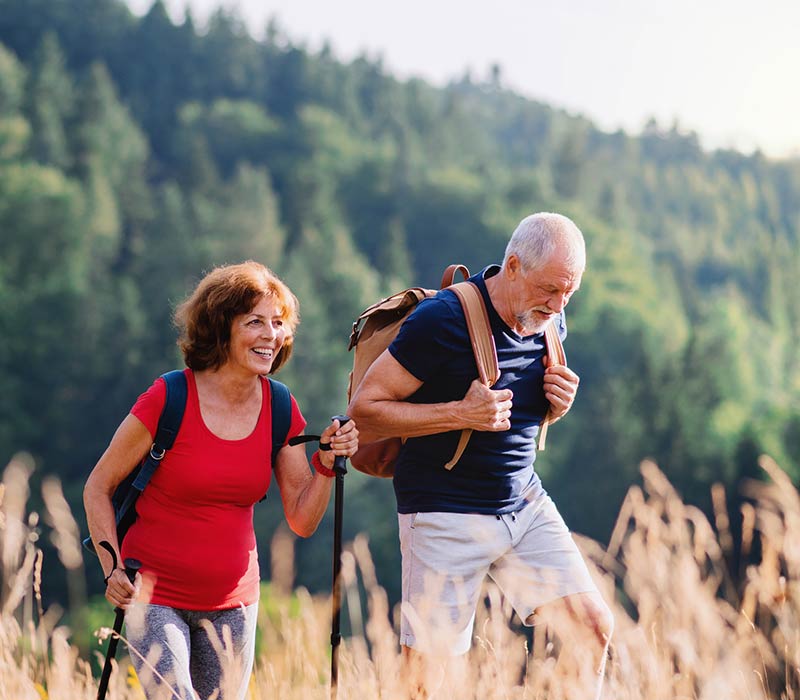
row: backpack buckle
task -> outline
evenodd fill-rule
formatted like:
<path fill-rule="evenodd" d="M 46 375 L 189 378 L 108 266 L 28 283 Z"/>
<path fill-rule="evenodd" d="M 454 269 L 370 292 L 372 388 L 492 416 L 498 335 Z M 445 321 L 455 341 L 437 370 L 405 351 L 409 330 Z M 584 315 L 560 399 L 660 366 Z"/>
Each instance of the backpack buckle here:
<path fill-rule="evenodd" d="M 160 449 L 160 453 L 156 454 L 158 453 L 159 449 L 154 442 L 150 449 L 150 456 L 153 460 L 157 461 L 161 461 L 166 453 L 166 449 L 162 448 Z"/>

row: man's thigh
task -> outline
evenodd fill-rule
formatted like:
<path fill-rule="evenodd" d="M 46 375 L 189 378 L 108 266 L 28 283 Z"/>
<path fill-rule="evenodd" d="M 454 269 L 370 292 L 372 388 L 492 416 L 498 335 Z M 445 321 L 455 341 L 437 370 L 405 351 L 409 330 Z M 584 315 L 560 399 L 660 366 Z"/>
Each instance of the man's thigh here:
<path fill-rule="evenodd" d="M 510 544 L 509 534 L 503 523 L 494 516 L 450 513 L 399 514 L 402 561 L 402 599 L 401 644 L 428 654 L 455 655 L 466 653 L 470 647 L 475 611 L 483 580 L 491 564 Z"/>
<path fill-rule="evenodd" d="M 509 524 L 513 531 L 513 545 L 510 551 L 493 563 L 488 574 L 493 578 L 525 624 L 530 624 L 530 618 L 537 609 L 555 600 L 577 594 L 598 592 L 586 565 L 566 525 L 549 496 L 545 493 L 516 514 L 515 522 Z"/>

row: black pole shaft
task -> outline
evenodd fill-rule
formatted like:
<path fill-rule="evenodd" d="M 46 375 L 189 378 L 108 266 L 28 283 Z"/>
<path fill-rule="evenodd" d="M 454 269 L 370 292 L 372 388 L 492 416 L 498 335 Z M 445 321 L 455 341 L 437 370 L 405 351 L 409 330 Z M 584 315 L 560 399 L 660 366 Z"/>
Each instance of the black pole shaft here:
<path fill-rule="evenodd" d="M 334 525 L 334 540 L 332 586 L 332 624 L 331 643 L 332 647 L 331 666 L 331 700 L 336 700 L 338 688 L 338 652 L 341 641 L 340 626 L 341 598 L 341 586 L 340 582 L 343 520 L 344 476 L 347 472 L 345 456 L 336 456 L 334 463 L 335 480 Z M 340 426 L 351 420 L 346 415 L 333 416 L 333 420 L 339 420 Z"/>
<path fill-rule="evenodd" d="M 332 626 L 331 643 L 332 647 L 331 668 L 331 700 L 336 700 L 338 685 L 338 652 L 341 641 L 340 626 L 340 618 L 342 597 L 340 576 L 341 570 L 343 499 L 343 486 L 344 478 L 343 474 L 337 472 L 335 479 L 335 508 L 334 531 L 333 575 L 332 588 Z"/>
<path fill-rule="evenodd" d="M 115 612 L 116 614 L 113 629 L 113 633 L 110 639 L 102 672 L 98 689 L 97 700 L 104 700 L 108 686 L 112 669 L 112 662 L 115 657 L 119 639 L 124 621 L 125 613 L 123 609 L 116 607 Z M 125 559 L 125 572 L 132 584 L 133 583 L 137 572 L 142 565 L 137 559 Z"/>
<path fill-rule="evenodd" d="M 107 690 L 112 668 L 112 661 L 115 657 L 118 644 L 119 635 L 121 632 L 124 619 L 124 610 L 119 608 L 115 608 L 116 615 L 113 627 L 113 633 L 109 642 L 106 655 L 98 690 L 97 699 L 104 700 Z"/>

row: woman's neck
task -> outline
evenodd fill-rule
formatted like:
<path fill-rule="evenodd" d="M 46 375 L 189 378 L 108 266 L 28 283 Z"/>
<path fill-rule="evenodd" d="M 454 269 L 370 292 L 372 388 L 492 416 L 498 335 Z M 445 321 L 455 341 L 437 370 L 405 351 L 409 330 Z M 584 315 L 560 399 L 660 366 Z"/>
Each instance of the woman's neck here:
<path fill-rule="evenodd" d="M 260 391 L 260 380 L 258 376 L 248 372 L 243 372 L 226 364 L 214 370 L 208 369 L 194 372 L 196 380 L 205 389 L 223 400 L 233 404 L 245 401 L 253 396 L 253 394 Z"/>

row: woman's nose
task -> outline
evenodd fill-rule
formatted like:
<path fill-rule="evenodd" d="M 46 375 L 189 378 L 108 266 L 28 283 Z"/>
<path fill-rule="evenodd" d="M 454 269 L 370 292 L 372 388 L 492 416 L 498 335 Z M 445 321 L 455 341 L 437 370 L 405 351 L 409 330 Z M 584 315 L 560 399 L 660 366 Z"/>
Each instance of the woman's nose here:
<path fill-rule="evenodd" d="M 262 336 L 268 339 L 272 339 L 276 337 L 278 333 L 278 329 L 274 325 L 270 323 L 265 323 L 262 332 Z"/>

